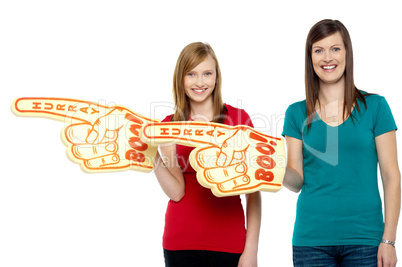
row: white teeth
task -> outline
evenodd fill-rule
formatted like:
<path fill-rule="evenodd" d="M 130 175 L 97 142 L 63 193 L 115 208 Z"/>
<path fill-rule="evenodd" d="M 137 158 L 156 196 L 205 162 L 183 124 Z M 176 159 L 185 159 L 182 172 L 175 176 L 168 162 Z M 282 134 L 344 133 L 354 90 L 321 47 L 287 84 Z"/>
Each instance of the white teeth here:
<path fill-rule="evenodd" d="M 206 90 L 204 89 L 193 89 L 194 91 L 200 93 Z"/>
<path fill-rule="evenodd" d="M 328 70 L 334 69 L 336 66 L 334 65 L 330 66 L 323 66 L 323 69 Z"/>

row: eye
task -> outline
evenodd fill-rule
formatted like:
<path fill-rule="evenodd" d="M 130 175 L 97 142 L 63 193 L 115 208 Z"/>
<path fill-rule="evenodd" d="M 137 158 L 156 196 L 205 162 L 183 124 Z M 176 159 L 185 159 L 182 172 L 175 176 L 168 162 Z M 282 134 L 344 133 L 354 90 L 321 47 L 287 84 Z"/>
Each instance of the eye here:
<path fill-rule="evenodd" d="M 206 76 L 209 76 L 213 74 L 210 72 L 205 73 Z"/>
<path fill-rule="evenodd" d="M 314 50 L 314 53 L 322 53 L 322 50 L 321 49 L 318 49 Z"/>
<path fill-rule="evenodd" d="M 192 73 L 187 73 L 187 76 L 192 77 L 194 77 L 194 74 Z"/>
<path fill-rule="evenodd" d="M 340 51 L 340 48 L 333 48 L 333 51 L 337 52 L 335 51 Z"/>

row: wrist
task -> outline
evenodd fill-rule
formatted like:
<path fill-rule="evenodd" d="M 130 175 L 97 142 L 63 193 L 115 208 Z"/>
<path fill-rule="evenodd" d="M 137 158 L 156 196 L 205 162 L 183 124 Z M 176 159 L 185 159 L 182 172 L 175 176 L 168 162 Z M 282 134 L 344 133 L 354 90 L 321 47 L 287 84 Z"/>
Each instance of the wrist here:
<path fill-rule="evenodd" d="M 386 239 L 381 239 L 381 243 L 387 244 L 393 246 L 395 249 L 395 241 L 391 241 Z"/>

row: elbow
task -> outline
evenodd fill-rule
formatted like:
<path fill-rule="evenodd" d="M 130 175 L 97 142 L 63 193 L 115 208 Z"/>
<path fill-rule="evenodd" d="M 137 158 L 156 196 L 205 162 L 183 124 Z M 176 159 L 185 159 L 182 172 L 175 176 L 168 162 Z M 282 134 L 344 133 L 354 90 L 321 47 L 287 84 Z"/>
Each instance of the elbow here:
<path fill-rule="evenodd" d="M 289 190 L 295 193 L 299 193 L 301 190 L 302 185 L 298 185 L 297 183 L 297 185 L 293 183 L 291 183 L 286 179 L 284 179 L 283 184 L 283 186 L 287 188 Z"/>
<path fill-rule="evenodd" d="M 289 190 L 295 193 L 299 193 L 301 190 L 301 188 L 297 188 L 287 187 Z"/>
<path fill-rule="evenodd" d="M 184 190 L 180 190 L 182 191 L 178 192 L 170 197 L 171 200 L 175 202 L 180 202 L 184 196 L 185 194 Z"/>

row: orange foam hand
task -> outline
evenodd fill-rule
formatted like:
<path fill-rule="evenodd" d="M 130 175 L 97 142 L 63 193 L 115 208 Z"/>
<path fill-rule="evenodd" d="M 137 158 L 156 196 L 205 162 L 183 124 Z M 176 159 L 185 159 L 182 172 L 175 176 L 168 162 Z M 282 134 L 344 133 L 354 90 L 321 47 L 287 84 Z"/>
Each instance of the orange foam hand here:
<path fill-rule="evenodd" d="M 85 171 L 94 172 L 116 171 L 132 169 L 136 171 L 149 172 L 153 169 L 153 163 L 157 150 L 157 146 L 151 146 L 141 141 L 139 135 L 142 127 L 148 123 L 155 122 L 159 120 L 152 120 L 121 106 L 115 106 L 111 107 L 91 102 L 79 100 L 60 98 L 17 98 L 12 105 L 12 111 L 19 116 L 26 116 L 41 117 L 59 120 L 64 122 L 65 127 L 62 133 L 62 139 L 67 147 L 67 153 L 69 158 L 73 161 L 80 164 Z"/>
<path fill-rule="evenodd" d="M 197 172 L 197 179 L 201 185 L 212 190 L 213 194 L 219 197 L 243 194 L 258 191 L 264 191 L 275 192 L 281 189 L 286 167 L 286 160 L 283 139 L 269 136 L 261 133 L 248 126 L 229 126 L 215 123 L 195 122 L 169 122 L 165 123 L 149 123 L 142 128 L 141 139 L 147 143 L 153 145 L 169 143 L 175 143 L 183 145 L 197 147 L 190 153 L 190 163 Z"/>

